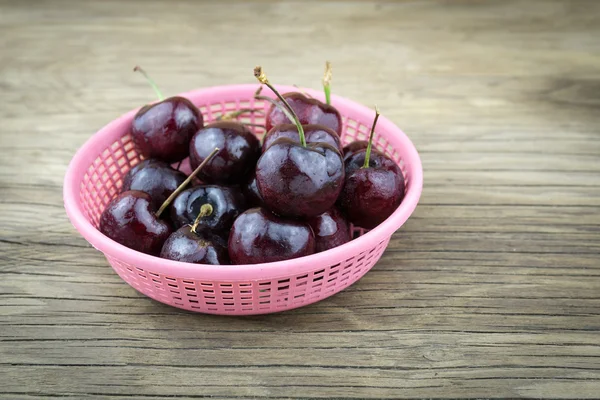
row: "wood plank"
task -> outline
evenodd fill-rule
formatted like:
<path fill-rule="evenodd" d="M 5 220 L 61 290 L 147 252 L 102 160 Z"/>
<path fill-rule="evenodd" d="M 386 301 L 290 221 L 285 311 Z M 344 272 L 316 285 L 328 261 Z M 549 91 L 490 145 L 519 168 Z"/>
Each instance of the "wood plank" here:
<path fill-rule="evenodd" d="M 0 0 L 0 315 L 0 398 L 10 400 L 70 398 L 107 400 L 222 399 L 552 398 L 556 399 L 597 398 L 600 391 L 600 145 L 598 107 L 600 103 L 600 1 L 372 1 L 270 2 L 123 1 L 81 2 L 65 0 L 18 2 Z M 367 105 L 375 104 L 410 136 L 421 154 L 425 176 L 425 189 L 415 213 L 394 236 L 379 263 L 356 284 L 327 300 L 285 313 L 234 319 L 189 313 L 152 301 L 125 284 L 68 222 L 62 202 L 62 179 L 72 155 L 94 132 L 118 116 L 153 99 L 153 92 L 130 68 L 141 63 L 168 95 L 212 85 L 254 82 L 251 69 L 262 63 L 272 81 L 318 88 L 325 59 L 334 64 L 333 92 Z"/>

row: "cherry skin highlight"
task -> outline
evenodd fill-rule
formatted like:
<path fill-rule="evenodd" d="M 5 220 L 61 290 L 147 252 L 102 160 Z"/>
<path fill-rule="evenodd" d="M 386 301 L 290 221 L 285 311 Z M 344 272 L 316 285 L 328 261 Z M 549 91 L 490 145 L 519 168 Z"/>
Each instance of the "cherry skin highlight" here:
<path fill-rule="evenodd" d="M 346 180 L 338 201 L 340 207 L 346 214 L 350 222 L 357 226 L 368 229 L 374 228 L 388 218 L 399 206 L 404 196 L 405 190 L 405 182 L 402 172 L 396 163 L 378 151 L 372 151 L 367 168 L 363 167 L 366 156 L 366 150 L 362 150 L 353 154 L 346 162 Z"/>
<path fill-rule="evenodd" d="M 264 206 L 263 200 L 258 189 L 255 171 L 253 171 L 247 180 L 241 185 L 241 189 L 246 201 L 247 206 L 252 207 L 257 207 Z"/>
<path fill-rule="evenodd" d="M 170 225 L 156 217 L 152 200 L 149 194 L 141 191 L 132 190 L 121 193 L 107 205 L 100 218 L 99 229 L 103 234 L 115 241 L 134 250 L 153 255 L 158 255 L 165 241 L 172 232 Z"/>
<path fill-rule="evenodd" d="M 229 121 L 220 121 L 208 125 L 197 131 L 191 140 L 189 150 L 191 167 L 196 168 L 211 152 L 215 148 L 220 148 L 219 152 L 198 174 L 199 179 L 207 183 L 215 183 L 230 184 L 243 182 L 252 170 L 260 154 L 260 143 L 254 134 L 243 124 Z"/>
<path fill-rule="evenodd" d="M 156 159 L 141 160 L 141 162 L 129 170 L 123 179 L 123 184 L 121 191 L 137 190 L 145 192 L 151 196 L 154 206 L 158 208 L 186 179 L 186 174 L 176 170 L 166 163 Z"/>
<path fill-rule="evenodd" d="M 349 227 L 348 223 L 340 211 L 335 207 L 317 216 L 312 218 L 307 221 L 313 230 L 315 237 L 316 244 L 315 247 L 315 252 L 322 252 L 339 246 L 350 241 L 351 239 Z"/>
<path fill-rule="evenodd" d="M 197 230 L 209 230 L 214 233 L 223 233 L 229 230 L 237 216 L 245 210 L 245 199 L 238 188 L 213 185 L 199 185 L 182 191 L 171 204 L 170 211 L 171 220 L 177 229 L 185 225 L 194 223 L 201 210 L 202 206 L 210 205 L 205 215 L 198 220 Z"/>
<path fill-rule="evenodd" d="M 355 141 L 350 143 L 343 148 L 343 156 L 344 162 L 356 152 L 360 150 L 365 150 L 368 146 L 368 141 L 364 141 L 363 140 L 359 141 Z"/>
<path fill-rule="evenodd" d="M 266 206 L 272 211 L 279 215 L 291 217 L 313 217 L 326 211 L 334 205 L 342 188 L 344 180 L 344 170 L 341 156 L 338 150 L 327 144 L 322 143 L 310 144 L 305 147 L 289 138 L 280 138 L 275 141 L 263 154 L 258 161 L 256 168 L 256 176 L 258 189 Z"/>
<path fill-rule="evenodd" d="M 203 125 L 203 117 L 199 110 L 188 99 L 181 97 L 171 97 L 157 103 L 142 107 L 134 117 L 131 128 L 131 133 L 135 149 L 145 158 L 155 158 L 170 163 L 178 162 L 186 158 L 189 152 L 189 143 L 192 137 Z"/>
<path fill-rule="evenodd" d="M 230 233 L 228 245 L 230 259 L 235 264 L 252 264 L 273 262 L 287 260 L 312 254 L 315 250 L 315 241 L 314 234 L 309 225 L 303 222 L 279 217 L 264 208 L 252 208 L 241 214 L 234 223 Z"/>
<path fill-rule="evenodd" d="M 341 114 L 333 106 L 323 103 L 318 100 L 310 98 L 299 92 L 290 92 L 282 95 L 289 104 L 297 116 L 301 124 L 305 125 L 312 124 L 318 124 L 333 130 L 341 136 L 342 128 Z M 293 123 L 295 121 L 290 121 L 283 111 L 275 105 L 271 105 L 267 113 L 265 126 L 267 131 L 271 130 L 276 125 Z M 281 103 L 280 99 L 275 101 Z"/>
<path fill-rule="evenodd" d="M 313 124 L 305 125 L 303 127 L 307 143 L 326 143 L 339 150 L 342 155 L 343 149 L 339 135 L 334 131 L 324 126 Z M 298 128 L 293 124 L 282 124 L 274 127 L 265 134 L 263 141 L 263 153 L 276 140 L 282 137 L 288 138 L 300 143 Z"/>
<path fill-rule="evenodd" d="M 222 238 L 207 231 L 194 231 L 190 225 L 184 225 L 171 235 L 165 242 L 160 253 L 160 257 L 171 260 L 199 264 L 226 265 L 230 263 L 227 250 L 226 243 Z"/>

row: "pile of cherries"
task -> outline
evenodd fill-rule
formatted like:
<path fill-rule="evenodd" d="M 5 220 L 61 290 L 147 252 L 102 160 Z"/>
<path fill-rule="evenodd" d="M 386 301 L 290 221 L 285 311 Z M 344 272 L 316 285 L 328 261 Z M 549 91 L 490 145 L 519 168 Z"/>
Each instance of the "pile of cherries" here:
<path fill-rule="evenodd" d="M 276 94 L 276 100 L 256 94 L 255 98 L 272 102 L 266 116 L 266 133 L 261 144 L 251 129 L 252 125 L 234 120 L 241 114 L 258 111 L 245 109 L 224 116 L 215 122 L 205 125 L 202 114 L 194 104 L 182 97 L 163 98 L 153 81 L 140 69 L 159 96 L 160 102 L 141 108 L 132 121 L 131 133 L 135 147 L 144 160 L 132 168 L 124 178 L 121 193 L 107 205 L 100 218 L 99 229 L 106 236 L 134 250 L 171 260 L 203 264 L 251 264 L 280 261 L 304 256 L 334 248 L 351 240 L 350 223 L 366 229 L 374 228 L 394 212 L 404 198 L 405 186 L 403 174 L 395 162 L 372 147 L 373 133 L 380 113 L 376 111 L 369 141 L 357 141 L 343 147 L 340 138 L 342 123 L 340 113 L 330 104 L 329 65 L 323 81 L 326 97 L 326 104 L 297 91 L 280 95 L 270 83 L 260 67 L 255 68 L 255 77 Z M 193 171 L 189 176 L 171 166 L 188 158 Z"/>

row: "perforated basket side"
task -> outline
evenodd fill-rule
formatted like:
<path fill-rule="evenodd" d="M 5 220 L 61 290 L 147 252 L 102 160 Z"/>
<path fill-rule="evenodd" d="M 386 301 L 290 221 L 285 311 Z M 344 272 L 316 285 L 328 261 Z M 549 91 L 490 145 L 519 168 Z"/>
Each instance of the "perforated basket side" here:
<path fill-rule="evenodd" d="M 379 260 L 389 242 L 389 238 L 370 250 L 353 256 L 338 263 L 310 270 L 308 265 L 306 273 L 280 277 L 267 280 L 239 280 L 216 281 L 208 279 L 202 280 L 171 276 L 128 264 L 107 256 L 108 261 L 121 278 L 138 291 L 158 301 L 191 311 L 207 313 L 237 315 L 270 313 L 294 308 L 315 302 L 341 291 L 361 278 Z"/>
<path fill-rule="evenodd" d="M 374 141 L 376 147 L 398 163 L 402 170 L 407 184 L 406 196 L 399 208 L 391 217 L 369 232 L 353 227 L 354 240 L 328 251 L 296 259 L 266 264 L 223 266 L 197 265 L 161 259 L 131 250 L 105 237 L 97 229 L 100 213 L 121 188 L 123 175 L 140 160 L 129 135 L 129 128 L 135 109 L 105 127 L 90 139 L 74 157 L 67 172 L 64 190 L 65 208 L 73 224 L 92 245 L 102 251 L 116 272 L 135 289 L 157 300 L 173 306 L 193 311 L 222 314 L 253 314 L 280 311 L 312 303 L 338 292 L 362 277 L 380 258 L 394 231 L 400 227 L 416 207 L 422 188 L 422 171 L 419 157 L 410 140 L 385 117 L 380 118 Z M 243 108 L 258 108 L 267 109 L 269 105 L 252 99 L 256 85 L 236 85 L 204 89 L 182 94 L 199 107 L 208 124 L 220 115 Z M 333 103 L 343 116 L 343 143 L 367 138 L 374 113 L 365 107 L 333 95 Z M 256 124 L 263 124 L 265 116 L 255 113 L 245 115 L 240 121 Z M 297 90 L 292 87 L 279 87 L 282 92 Z M 320 93 L 305 89 L 309 93 L 319 99 Z M 265 132 L 259 128 L 254 131 L 260 138 Z"/>

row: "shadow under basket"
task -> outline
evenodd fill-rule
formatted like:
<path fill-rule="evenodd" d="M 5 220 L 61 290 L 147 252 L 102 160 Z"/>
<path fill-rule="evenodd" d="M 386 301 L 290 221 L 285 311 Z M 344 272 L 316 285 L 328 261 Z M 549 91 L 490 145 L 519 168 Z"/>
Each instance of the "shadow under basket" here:
<path fill-rule="evenodd" d="M 406 195 L 398 209 L 379 226 L 367 232 L 359 228 L 352 228 L 354 240 L 341 246 L 321 253 L 282 262 L 248 265 L 215 266 L 185 263 L 162 259 L 132 250 L 106 237 L 97 229 L 100 216 L 105 207 L 120 191 L 123 177 L 129 169 L 141 161 L 133 145 L 129 131 L 136 109 L 113 121 L 90 138 L 76 154 L 68 167 L 64 183 L 64 202 L 67 213 L 73 225 L 90 244 L 103 253 L 112 267 L 124 281 L 140 292 L 160 302 L 180 308 L 197 312 L 228 315 L 264 314 L 292 309 L 324 299 L 352 285 L 376 264 L 388 244 L 391 236 L 409 217 L 416 207 L 422 190 L 423 176 L 420 158 L 414 146 L 406 135 L 385 117 L 380 117 L 374 137 L 374 146 L 391 158 L 401 167 L 406 181 Z M 204 117 L 205 124 L 213 121 L 220 115 L 244 108 L 268 109 L 270 104 L 252 98 L 259 84 L 248 84 L 207 88 L 181 94 L 198 106 Z M 352 101 L 333 95 L 332 104 L 341 112 L 343 123 L 342 141 L 346 144 L 355 140 L 367 140 L 375 111 Z M 238 119 L 242 122 L 264 125 L 264 114 L 254 113 Z M 322 93 L 309 89 L 302 89 L 310 95 L 323 101 Z M 290 86 L 277 86 L 282 93 L 299 90 Z M 263 128 L 251 128 L 259 138 L 265 133 Z"/>

